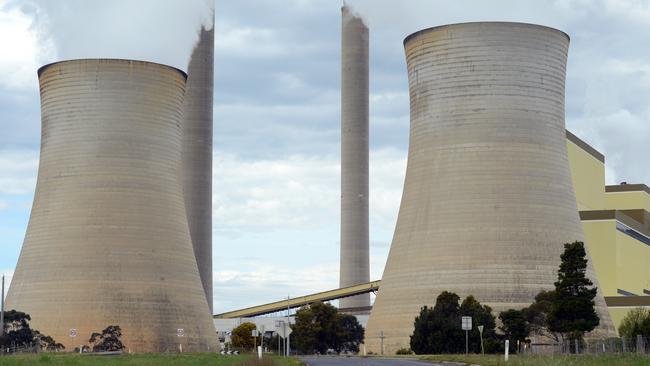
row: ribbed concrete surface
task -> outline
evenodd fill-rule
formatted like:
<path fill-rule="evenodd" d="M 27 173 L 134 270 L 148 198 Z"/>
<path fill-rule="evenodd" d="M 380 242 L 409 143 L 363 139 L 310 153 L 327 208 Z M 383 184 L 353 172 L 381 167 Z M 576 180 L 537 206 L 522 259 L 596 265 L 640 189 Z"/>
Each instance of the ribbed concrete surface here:
<path fill-rule="evenodd" d="M 184 104 L 183 125 L 183 145 L 182 154 L 183 188 L 189 228 L 197 263 L 203 286 L 211 313 L 213 309 L 212 222 L 212 159 L 213 137 L 213 88 L 214 48 L 214 28 L 207 30 L 202 28 L 199 35 L 199 41 L 193 51 L 188 68 L 188 74 Z"/>
<path fill-rule="evenodd" d="M 369 80 L 368 29 L 362 19 L 351 13 L 345 5 L 342 9 L 341 56 L 341 213 L 340 286 L 344 287 L 369 282 L 369 226 L 368 221 L 369 177 Z M 339 300 L 339 308 L 350 308 L 370 306 L 369 293 Z"/>
<path fill-rule="evenodd" d="M 122 326 L 124 344 L 134 352 L 175 351 L 181 342 L 185 351 L 217 350 L 216 334 L 200 280 L 189 234 L 181 185 L 181 123 L 185 82 L 185 73 L 163 65 L 135 61 L 95 59 L 60 62 L 44 67 L 40 74 L 42 121 L 41 153 L 36 193 L 26 236 L 7 300 L 8 307 L 30 313 L 33 327 L 63 343 L 69 350 L 86 343 L 92 332 L 100 331 L 109 324 Z M 79 332 L 76 338 L 69 338 L 69 330 L 74 328 Z M 177 337 L 178 328 L 185 329 L 185 337 Z"/>
<path fill-rule="evenodd" d="M 397 225 L 381 285 L 366 331 L 367 351 L 379 352 L 379 333 L 384 331 L 386 353 L 392 353 L 400 347 L 408 347 L 414 319 L 423 305 L 434 305 L 436 296 L 444 290 L 456 292 L 462 297 L 472 294 L 480 301 L 493 307 L 495 315 L 508 308 L 519 308 L 529 305 L 540 290 L 553 288 L 563 243 L 584 239 L 573 192 L 565 140 L 564 107 L 565 73 L 569 40 L 566 34 L 553 29 L 534 25 L 511 23 L 466 23 L 432 28 L 410 35 L 405 41 L 411 104 L 410 144 L 405 184 Z M 612 332 L 613 328 L 603 300 L 600 296 L 597 305 L 606 332 Z M 594 280 L 594 271 L 587 273 Z"/>

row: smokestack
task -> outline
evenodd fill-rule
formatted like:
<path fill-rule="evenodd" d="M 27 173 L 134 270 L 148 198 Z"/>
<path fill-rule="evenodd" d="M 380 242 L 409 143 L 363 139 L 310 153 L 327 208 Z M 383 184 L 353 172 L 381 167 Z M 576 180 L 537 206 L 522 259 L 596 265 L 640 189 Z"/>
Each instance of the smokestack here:
<path fill-rule="evenodd" d="M 213 138 L 213 87 L 214 47 L 214 25 L 211 30 L 201 29 L 198 43 L 192 53 L 188 69 L 188 75 L 184 106 L 183 123 L 183 144 L 182 163 L 183 189 L 190 233 L 203 288 L 211 311 L 213 311 L 212 222 L 212 160 Z"/>
<path fill-rule="evenodd" d="M 341 238 L 340 261 L 340 286 L 344 287 L 369 282 L 369 220 L 368 216 L 369 182 L 369 37 L 367 28 L 362 19 L 352 14 L 347 6 L 342 6 L 341 57 Z M 370 305 L 369 293 L 339 300 L 341 309 L 348 308 L 366 307 Z"/>
<path fill-rule="evenodd" d="M 121 326 L 125 346 L 135 352 L 163 352 L 178 349 L 180 342 L 186 351 L 217 351 L 218 344 L 211 316 L 201 283 L 190 239 L 181 183 L 182 116 L 186 77 L 183 72 L 169 66 L 139 61 L 104 59 L 87 59 L 60 62 L 44 66 L 39 70 L 42 116 L 41 152 L 35 197 L 26 236 L 7 298 L 7 307 L 30 313 L 32 326 L 72 349 L 86 342 L 90 335 L 112 324 Z M 177 337 L 178 329 L 183 329 L 184 337 Z M 78 338 L 70 337 L 74 328 Z"/>
<path fill-rule="evenodd" d="M 485 22 L 440 26 L 411 34 L 404 42 L 411 100 L 410 142 L 406 178 L 396 229 L 381 284 L 365 333 L 367 351 L 380 352 L 382 338 L 387 354 L 408 346 L 414 320 L 423 305 L 434 306 L 437 295 L 446 290 L 455 292 L 462 298 L 470 295 L 494 309 L 494 314 L 507 309 L 527 307 L 539 291 L 553 289 L 564 243 L 584 239 L 572 185 L 566 148 L 564 112 L 565 76 L 569 37 L 561 31 L 541 26 L 516 23 Z M 613 336 L 614 330 L 601 292 L 596 301 L 604 334 Z M 587 275 L 597 284 L 591 265 Z"/>

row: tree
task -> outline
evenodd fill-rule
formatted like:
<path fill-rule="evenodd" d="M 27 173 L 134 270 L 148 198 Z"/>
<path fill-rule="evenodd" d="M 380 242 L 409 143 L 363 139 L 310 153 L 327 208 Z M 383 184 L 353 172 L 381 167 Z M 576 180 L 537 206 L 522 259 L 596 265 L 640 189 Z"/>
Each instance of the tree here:
<path fill-rule="evenodd" d="M 635 339 L 639 335 L 646 337 L 650 337 L 650 310 L 643 308 L 634 308 L 628 312 L 621 322 L 619 329 L 620 336 L 630 339 Z"/>
<path fill-rule="evenodd" d="M 363 340 L 365 331 L 362 325 L 360 324 L 355 316 L 347 314 L 337 314 L 337 324 L 335 341 L 333 347 L 338 353 L 346 352 L 359 353 L 359 345 Z"/>
<path fill-rule="evenodd" d="M 244 322 L 237 327 L 233 329 L 231 337 L 232 346 L 234 347 L 248 349 L 253 349 L 255 344 L 260 344 L 259 340 L 252 336 L 252 331 L 256 329 L 256 324 L 249 322 Z"/>
<path fill-rule="evenodd" d="M 530 333 L 530 326 L 526 318 L 523 310 L 516 310 L 510 309 L 499 314 L 499 318 L 503 324 L 499 328 L 504 334 L 506 338 L 512 340 L 511 348 L 516 351 L 515 343 L 518 341 L 522 343 L 526 341 Z"/>
<path fill-rule="evenodd" d="M 38 330 L 34 330 L 35 338 L 37 342 L 41 349 L 48 351 L 53 351 L 57 352 L 65 349 L 64 345 L 55 341 L 52 337 L 45 335 L 41 334 Z"/>
<path fill-rule="evenodd" d="M 305 354 L 313 353 L 317 347 L 317 334 L 319 331 L 320 325 L 316 322 L 314 313 L 309 306 L 303 306 L 295 313 L 295 323 L 291 327 L 292 331 L 291 338 L 292 338 L 291 347 L 297 349 L 300 353 Z"/>
<path fill-rule="evenodd" d="M 93 333 L 88 341 L 92 348 L 93 352 L 102 351 L 107 352 L 122 351 L 125 347 L 120 339 L 122 335 L 121 327 L 117 325 L 112 325 L 107 327 L 100 333 Z"/>
<path fill-rule="evenodd" d="M 5 324 L 4 327 L 5 332 L 4 336 L 0 336 L 0 346 L 8 347 L 13 345 L 21 347 L 38 346 L 42 349 L 51 350 L 61 350 L 65 348 L 62 344 L 58 343 L 48 336 L 42 334 L 37 330 L 31 328 L 29 324 L 31 317 L 29 314 L 16 310 L 4 311 Z"/>
<path fill-rule="evenodd" d="M 5 327 L 6 335 L 5 342 L 7 342 L 6 346 L 13 344 L 24 347 L 28 346 L 34 342 L 34 332 L 30 327 L 29 322 L 31 319 L 30 315 L 20 311 L 12 310 L 5 312 L 4 316 L 5 320 Z"/>
<path fill-rule="evenodd" d="M 364 335 L 364 331 L 362 327 L 354 316 L 345 314 L 339 314 L 337 309 L 332 305 L 320 302 L 314 302 L 308 306 L 304 306 L 296 312 L 296 322 L 292 325 L 291 344 L 296 349 L 302 353 L 315 353 L 325 354 L 329 349 L 339 352 L 358 352 L 360 343 L 362 343 Z"/>
<path fill-rule="evenodd" d="M 549 315 L 554 308 L 557 296 L 555 290 L 549 291 L 542 291 L 536 295 L 534 302 L 528 307 L 521 310 L 530 328 L 531 333 L 537 335 L 545 337 L 553 341 L 558 342 L 560 341 L 560 335 L 557 333 L 549 330 L 548 322 L 547 320 Z"/>
<path fill-rule="evenodd" d="M 422 307 L 420 313 L 414 320 L 414 331 L 410 338 L 410 347 L 413 352 L 417 354 L 438 353 L 458 353 L 460 349 L 460 341 L 463 336 L 460 328 L 459 303 L 460 298 L 454 293 L 444 291 L 437 297 L 435 306 L 431 308 L 427 306 Z"/>
<path fill-rule="evenodd" d="M 561 262 L 558 273 L 558 281 L 554 283 L 555 287 L 555 299 L 551 310 L 547 317 L 548 327 L 550 331 L 562 334 L 563 338 L 571 340 L 582 340 L 584 333 L 593 330 L 599 323 L 599 318 L 596 312 L 594 299 L 597 293 L 597 288 L 593 287 L 593 283 L 586 277 L 587 261 L 583 242 L 576 242 L 564 244 L 565 251 L 561 256 Z"/>
<path fill-rule="evenodd" d="M 478 325 L 484 325 L 484 343 L 488 352 L 498 347 L 495 331 L 495 320 L 491 313 L 491 308 L 480 304 L 472 295 L 468 296 L 459 307 L 460 297 L 453 293 L 444 291 L 437 297 L 435 306 L 431 308 L 427 306 L 422 307 L 419 315 L 414 320 L 414 331 L 410 339 L 411 350 L 417 354 L 438 353 L 460 353 L 465 351 L 465 335 L 461 327 L 461 316 L 471 316 L 473 320 L 470 342 L 472 352 L 480 352 L 480 334 L 478 330 Z"/>

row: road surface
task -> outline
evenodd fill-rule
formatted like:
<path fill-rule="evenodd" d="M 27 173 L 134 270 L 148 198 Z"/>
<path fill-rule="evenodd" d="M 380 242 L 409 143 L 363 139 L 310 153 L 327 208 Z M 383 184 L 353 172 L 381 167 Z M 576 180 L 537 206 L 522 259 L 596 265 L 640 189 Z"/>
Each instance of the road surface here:
<path fill-rule="evenodd" d="M 370 358 L 348 357 L 322 357 L 302 357 L 301 360 L 311 366 L 432 366 L 441 365 L 406 359 L 390 359 Z"/>

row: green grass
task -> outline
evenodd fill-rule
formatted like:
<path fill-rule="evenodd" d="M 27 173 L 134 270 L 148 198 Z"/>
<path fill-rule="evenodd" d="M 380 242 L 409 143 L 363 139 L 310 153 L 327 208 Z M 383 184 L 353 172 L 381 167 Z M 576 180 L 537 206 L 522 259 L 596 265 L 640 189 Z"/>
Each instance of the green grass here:
<path fill-rule="evenodd" d="M 243 364 L 256 365 L 255 361 L 251 363 L 252 355 L 224 356 L 213 354 L 147 354 L 112 356 L 79 355 L 66 353 L 54 354 L 29 355 L 0 356 L 0 366 L 39 366 L 43 365 L 54 366 L 206 366 L 238 366 Z M 288 359 L 272 357 L 272 366 L 301 366 L 301 362 L 292 358 Z"/>
<path fill-rule="evenodd" d="M 631 354 L 627 355 L 620 355 L 613 354 L 609 355 L 598 355 L 592 356 L 588 355 L 572 356 L 510 356 L 509 362 L 505 362 L 503 355 L 487 355 L 483 356 L 479 355 L 438 355 L 416 356 L 418 359 L 429 361 L 442 361 L 461 362 L 469 364 L 475 364 L 483 366 L 588 366 L 646 366 L 650 365 L 650 357 L 646 356 L 640 356 Z"/>

